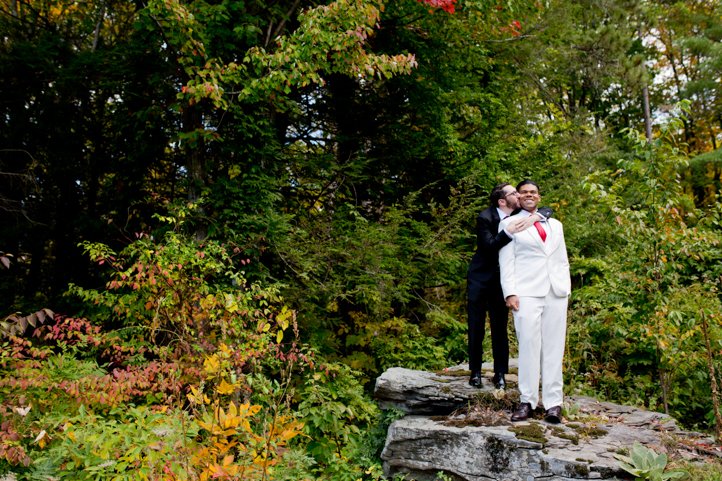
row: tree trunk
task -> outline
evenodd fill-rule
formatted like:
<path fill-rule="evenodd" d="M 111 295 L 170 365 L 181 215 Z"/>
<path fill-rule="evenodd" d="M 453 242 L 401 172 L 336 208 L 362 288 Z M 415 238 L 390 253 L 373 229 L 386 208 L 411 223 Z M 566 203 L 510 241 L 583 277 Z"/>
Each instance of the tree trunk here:
<path fill-rule="evenodd" d="M 204 150 L 204 142 L 202 137 L 198 136 L 187 147 L 188 190 L 187 194 L 188 200 L 192 203 L 197 202 L 200 198 L 207 179 Z M 183 109 L 183 131 L 187 133 L 192 132 L 198 132 L 202 127 L 202 116 L 200 110 L 195 106 L 188 106 Z M 194 236 L 196 240 L 204 240 L 207 236 L 207 227 L 204 222 L 199 222 L 196 226 Z M 202 208 L 198 208 L 198 212 L 202 217 L 203 212 Z"/>
<path fill-rule="evenodd" d="M 717 383 L 716 370 L 714 364 L 714 358 L 709 335 L 709 327 L 706 316 L 704 311 L 701 311 L 702 328 L 704 337 L 707 361 L 708 368 L 710 379 L 710 383 L 712 395 L 712 401 L 715 420 L 715 436 L 718 443 L 722 440 L 722 415 L 720 411 L 720 406 L 721 402 L 719 388 Z"/>
<path fill-rule="evenodd" d="M 648 86 L 645 85 L 643 88 L 643 98 L 644 116 L 645 130 L 647 142 L 652 142 L 652 129 L 650 109 L 649 94 Z"/>

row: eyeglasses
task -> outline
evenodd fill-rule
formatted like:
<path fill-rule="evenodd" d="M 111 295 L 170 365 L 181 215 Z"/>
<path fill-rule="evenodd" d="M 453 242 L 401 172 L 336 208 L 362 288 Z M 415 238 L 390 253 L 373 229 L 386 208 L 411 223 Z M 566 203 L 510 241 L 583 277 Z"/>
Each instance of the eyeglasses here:
<path fill-rule="evenodd" d="M 509 196 L 515 195 L 519 195 L 519 193 L 515 190 L 504 194 L 504 198 L 505 198 Z"/>

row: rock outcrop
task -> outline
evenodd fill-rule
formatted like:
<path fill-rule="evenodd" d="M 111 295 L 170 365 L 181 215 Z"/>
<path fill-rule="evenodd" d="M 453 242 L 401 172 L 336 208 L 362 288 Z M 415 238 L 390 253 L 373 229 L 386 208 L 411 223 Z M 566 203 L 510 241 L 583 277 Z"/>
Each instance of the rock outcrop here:
<path fill-rule="evenodd" d="M 503 481 L 567 481 L 585 479 L 608 480 L 631 479 L 619 466 L 615 454 L 627 452 L 635 441 L 659 452 L 668 451 L 672 445 L 689 457 L 700 456 L 694 448 L 712 441 L 699 434 L 680 431 L 672 417 L 663 414 L 596 400 L 588 397 L 570 396 L 565 399 L 564 424 L 554 425 L 545 422 L 540 408 L 529 421 L 512 424 L 509 420 L 510 411 L 518 398 L 517 390 L 496 391 L 487 379 L 481 390 L 468 385 L 468 373 L 462 365 L 438 373 L 392 368 L 377 378 L 375 396 L 382 407 L 399 409 L 408 414 L 390 425 L 382 456 L 386 476 L 403 473 L 410 479 L 421 481 L 436 480 L 439 472 L 456 481 L 498 480 Z M 510 375 L 506 378 L 514 385 L 515 377 Z"/>

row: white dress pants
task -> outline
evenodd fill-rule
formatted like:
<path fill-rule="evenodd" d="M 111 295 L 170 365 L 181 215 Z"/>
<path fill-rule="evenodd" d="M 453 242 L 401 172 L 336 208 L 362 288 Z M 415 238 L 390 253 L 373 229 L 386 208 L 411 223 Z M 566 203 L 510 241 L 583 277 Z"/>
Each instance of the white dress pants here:
<path fill-rule="evenodd" d="M 565 346 L 568 297 L 558 297 L 551 291 L 544 297 L 519 297 L 519 311 L 513 311 L 514 323 L 518 341 L 519 359 L 518 385 L 520 393 L 520 402 L 528 402 L 534 410 L 539 403 L 539 383 L 541 375 L 542 387 L 542 400 L 545 409 L 561 405 L 563 401 L 563 384 L 562 365 Z"/>

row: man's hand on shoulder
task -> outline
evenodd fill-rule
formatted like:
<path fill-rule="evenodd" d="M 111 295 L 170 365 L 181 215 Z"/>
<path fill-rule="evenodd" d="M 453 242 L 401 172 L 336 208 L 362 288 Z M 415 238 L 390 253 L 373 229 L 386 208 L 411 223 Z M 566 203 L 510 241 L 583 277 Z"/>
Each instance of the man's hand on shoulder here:
<path fill-rule="evenodd" d="M 538 213 L 546 219 L 553 217 L 553 210 L 549 207 L 545 206 L 543 207 L 539 207 L 537 210 Z"/>

